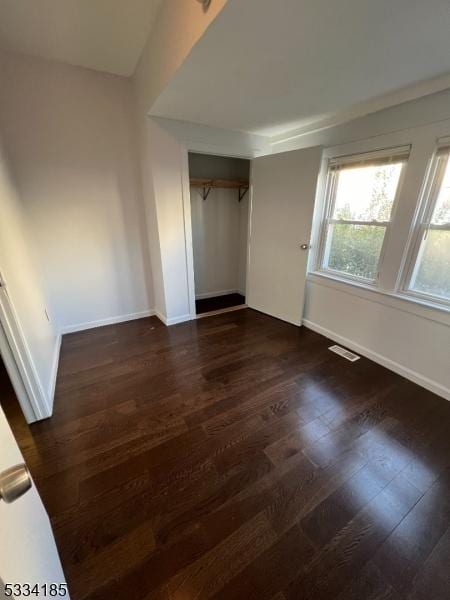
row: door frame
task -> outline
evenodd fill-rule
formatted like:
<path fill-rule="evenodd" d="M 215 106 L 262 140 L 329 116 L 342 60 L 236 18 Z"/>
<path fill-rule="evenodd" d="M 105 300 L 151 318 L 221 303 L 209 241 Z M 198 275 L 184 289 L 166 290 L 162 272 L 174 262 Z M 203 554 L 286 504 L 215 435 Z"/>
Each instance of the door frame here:
<path fill-rule="evenodd" d="M 225 153 L 218 151 L 213 151 L 199 150 L 195 144 L 183 144 L 181 152 L 181 176 L 183 209 L 185 242 L 186 268 L 189 303 L 190 319 L 193 320 L 197 318 L 195 299 L 195 276 L 192 231 L 191 207 L 190 192 L 189 165 L 188 157 L 189 152 L 193 152 L 213 156 L 222 156 L 228 158 L 238 158 L 248 160 L 250 163 L 248 201 L 247 247 L 246 250 L 246 269 L 245 292 L 246 300 L 248 296 L 248 276 L 250 260 L 251 210 L 252 212 L 252 165 L 255 157 L 247 154 Z"/>
<path fill-rule="evenodd" d="M 188 156 L 189 150 L 187 146 L 182 146 L 181 155 L 181 175 L 183 210 L 185 243 L 186 270 L 188 291 L 189 313 L 190 320 L 196 319 L 195 288 L 195 281 L 194 258 L 193 250 L 192 227 L 191 210 L 190 191 L 189 168 Z"/>
<path fill-rule="evenodd" d="M 3 361 L 18 400 L 27 422 L 31 423 L 51 416 L 44 391 L 41 384 L 12 303 L 4 282 L 0 274 L 0 354 Z"/>

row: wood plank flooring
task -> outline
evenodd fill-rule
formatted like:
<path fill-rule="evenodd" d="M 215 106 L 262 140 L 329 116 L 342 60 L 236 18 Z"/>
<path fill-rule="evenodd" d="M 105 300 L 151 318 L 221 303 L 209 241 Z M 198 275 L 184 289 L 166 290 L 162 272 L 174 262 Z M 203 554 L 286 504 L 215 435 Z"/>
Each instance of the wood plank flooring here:
<path fill-rule="evenodd" d="M 304 328 L 295 327 L 248 309 L 165 328 L 155 317 L 64 336 L 53 419 L 25 428 L 16 423 L 17 436 L 51 518 L 73 599 L 235 599 L 438 600 L 448 598 L 450 546 L 450 406 L 448 402 L 364 358 L 353 364 L 327 350 L 331 341 Z"/>

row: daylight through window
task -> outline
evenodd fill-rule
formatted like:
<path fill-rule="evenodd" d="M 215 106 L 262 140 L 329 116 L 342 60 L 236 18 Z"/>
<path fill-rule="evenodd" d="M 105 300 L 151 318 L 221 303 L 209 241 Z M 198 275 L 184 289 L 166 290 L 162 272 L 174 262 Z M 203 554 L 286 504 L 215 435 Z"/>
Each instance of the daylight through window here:
<path fill-rule="evenodd" d="M 342 276 L 373 282 L 377 279 L 380 260 L 403 168 L 407 159 L 407 152 L 403 150 L 395 154 L 373 158 L 363 156 L 345 160 L 330 161 L 327 190 L 327 207 L 323 233 L 321 265 L 322 270 L 334 272 Z"/>
<path fill-rule="evenodd" d="M 408 289 L 419 294 L 450 302 L 450 161 L 449 157 L 450 147 L 439 149 L 434 160 L 431 179 L 427 201 L 424 207 L 422 219 L 418 226 L 418 239 L 413 260 L 413 268 Z"/>

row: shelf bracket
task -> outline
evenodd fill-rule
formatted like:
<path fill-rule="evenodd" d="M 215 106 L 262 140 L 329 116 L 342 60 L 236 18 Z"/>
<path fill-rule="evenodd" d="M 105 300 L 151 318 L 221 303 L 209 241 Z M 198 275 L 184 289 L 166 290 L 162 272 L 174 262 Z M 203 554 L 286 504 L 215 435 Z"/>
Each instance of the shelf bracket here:
<path fill-rule="evenodd" d="M 248 191 L 248 188 L 239 188 L 238 191 L 238 195 L 239 201 L 240 203 L 245 196 Z"/>
<path fill-rule="evenodd" d="M 210 193 L 212 188 L 210 187 L 203 187 L 199 192 L 203 200 L 206 201 Z"/>

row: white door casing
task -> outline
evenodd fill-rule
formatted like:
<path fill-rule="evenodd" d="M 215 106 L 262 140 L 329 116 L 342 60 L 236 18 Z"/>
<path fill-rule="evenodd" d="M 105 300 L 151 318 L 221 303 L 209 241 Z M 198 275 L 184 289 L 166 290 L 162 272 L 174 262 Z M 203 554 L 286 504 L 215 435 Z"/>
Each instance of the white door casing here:
<path fill-rule="evenodd" d="M 23 412 L 28 423 L 43 419 L 51 416 L 51 411 L 47 404 L 46 398 L 38 377 L 17 317 L 15 310 L 8 292 L 7 285 L 0 271 L 0 353 L 10 378 Z"/>

